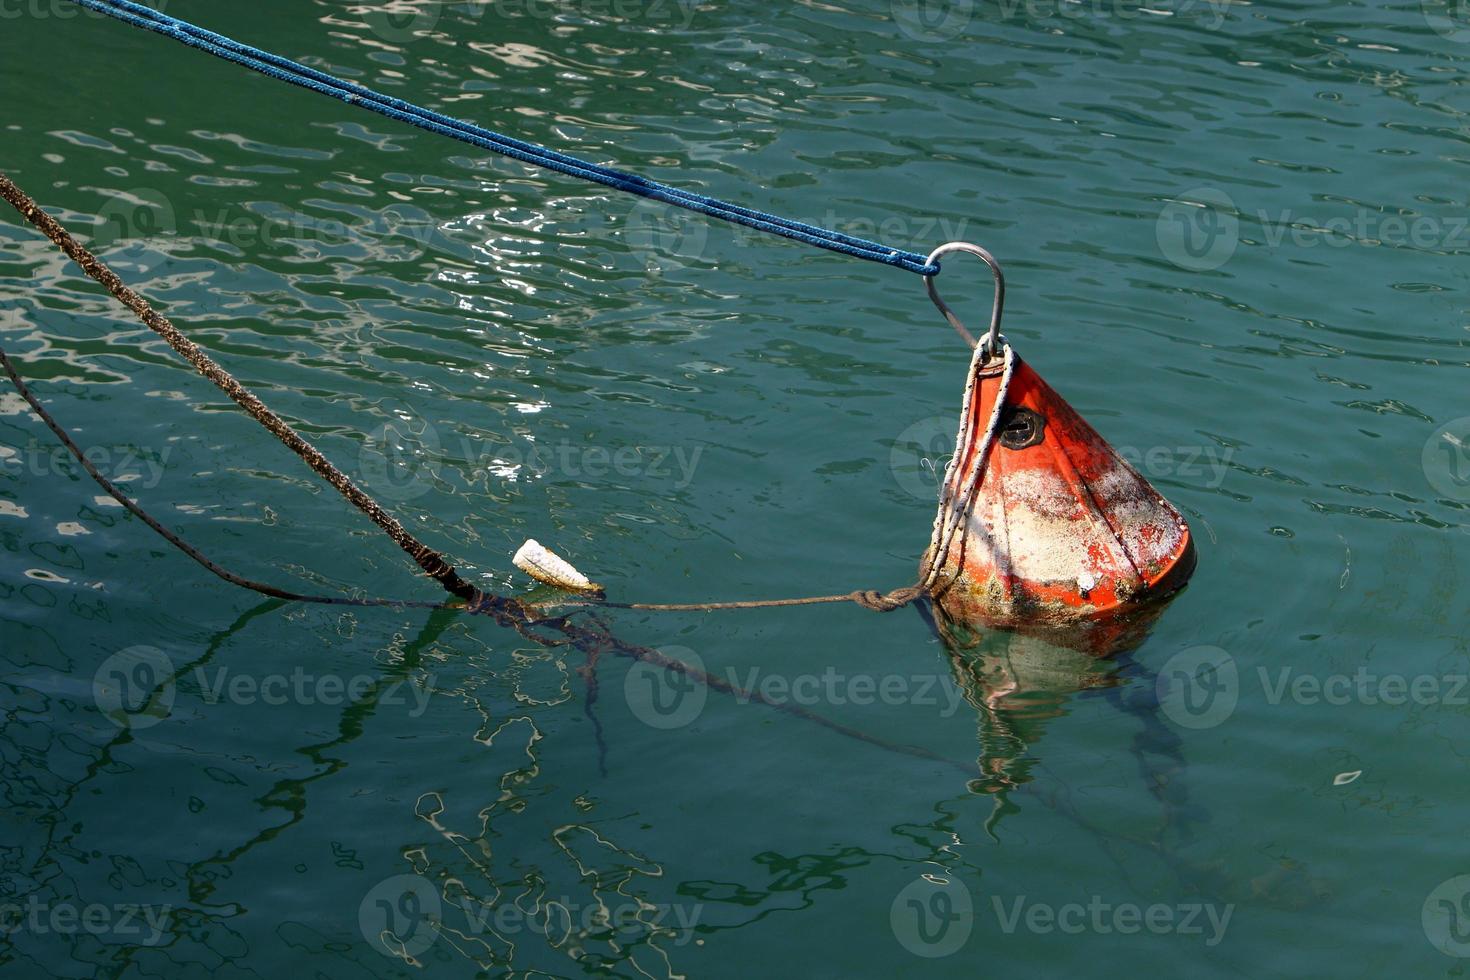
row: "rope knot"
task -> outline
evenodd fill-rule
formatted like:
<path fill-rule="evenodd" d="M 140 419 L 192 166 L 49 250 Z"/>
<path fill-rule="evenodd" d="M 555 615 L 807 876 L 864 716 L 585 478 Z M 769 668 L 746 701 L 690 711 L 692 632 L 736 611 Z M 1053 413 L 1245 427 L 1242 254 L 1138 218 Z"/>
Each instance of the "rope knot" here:
<path fill-rule="evenodd" d="M 907 605 L 915 600 L 921 593 L 919 586 L 910 586 L 884 593 L 873 590 L 860 590 L 849 595 L 852 601 L 868 609 L 879 612 L 889 612 Z"/>

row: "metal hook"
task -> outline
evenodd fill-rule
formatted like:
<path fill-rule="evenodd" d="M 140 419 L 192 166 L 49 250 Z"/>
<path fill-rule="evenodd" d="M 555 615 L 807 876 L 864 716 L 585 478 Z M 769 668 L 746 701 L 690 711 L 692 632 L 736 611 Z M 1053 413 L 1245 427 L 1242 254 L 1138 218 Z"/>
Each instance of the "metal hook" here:
<path fill-rule="evenodd" d="M 964 242 L 950 242 L 937 247 L 927 258 L 926 264 L 932 265 L 944 254 L 960 251 L 975 255 L 984 261 L 991 269 L 995 284 L 995 295 L 989 332 L 984 341 L 986 356 L 995 354 L 1001 347 L 1000 325 L 1005 289 L 1003 274 L 999 265 L 992 255 L 982 247 Z M 972 348 L 976 345 L 976 341 L 951 309 L 938 294 L 933 275 L 925 275 L 924 279 L 929 296 L 948 322 L 952 325 Z"/>

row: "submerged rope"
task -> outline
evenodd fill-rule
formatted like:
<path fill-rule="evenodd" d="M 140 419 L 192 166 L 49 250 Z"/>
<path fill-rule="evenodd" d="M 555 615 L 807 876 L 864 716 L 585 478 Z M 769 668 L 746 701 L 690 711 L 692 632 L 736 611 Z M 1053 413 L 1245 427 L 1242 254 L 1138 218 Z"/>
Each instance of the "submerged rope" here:
<path fill-rule="evenodd" d="M 356 105 L 395 120 L 530 164 L 824 249 L 896 267 L 927 276 L 937 275 L 941 268 L 921 253 L 900 249 L 802 222 L 744 207 L 553 151 L 398 99 L 207 30 L 130 0 L 71 0 L 75 3 L 140 28 L 163 34 L 189 46 L 266 75 Z"/>
<path fill-rule="evenodd" d="M 573 623 L 565 616 L 539 617 L 522 603 L 488 594 L 472 604 L 325 596 L 295 593 L 239 576 L 218 565 L 168 529 L 120 491 L 86 458 L 86 454 L 38 401 L 21 378 L 4 350 L 0 347 L 0 366 L 27 403 L 102 488 L 171 544 L 226 582 L 278 599 L 311 603 L 444 609 L 490 615 L 499 625 L 511 628 L 533 642 L 545 647 L 572 646 L 588 655 L 586 667 L 579 669 L 589 683 L 586 710 L 596 726 L 600 751 L 605 754 L 600 725 L 591 711 L 598 691 L 595 670 L 600 654 L 607 652 L 679 672 L 742 703 L 752 701 L 886 751 L 950 765 L 970 777 L 971 768 L 919 747 L 893 743 L 788 702 L 772 700 L 758 690 L 747 690 L 652 648 L 625 643 L 594 617 L 592 628 Z M 561 635 L 557 638 L 538 631 L 538 627 Z"/>

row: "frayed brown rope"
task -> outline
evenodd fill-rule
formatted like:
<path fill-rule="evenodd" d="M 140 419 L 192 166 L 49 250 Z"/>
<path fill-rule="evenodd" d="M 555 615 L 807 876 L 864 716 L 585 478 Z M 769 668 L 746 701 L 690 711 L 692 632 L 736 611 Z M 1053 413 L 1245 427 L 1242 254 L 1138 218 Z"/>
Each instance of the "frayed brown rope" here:
<path fill-rule="evenodd" d="M 120 302 L 243 409 L 299 456 L 320 476 L 378 525 L 431 577 L 452 595 L 472 603 L 480 598 L 480 591 L 459 576 L 458 572 L 443 556 L 418 540 L 291 427 L 161 315 L 73 237 L 4 174 L 0 172 L 0 195 L 80 266 L 87 275 L 105 287 Z"/>

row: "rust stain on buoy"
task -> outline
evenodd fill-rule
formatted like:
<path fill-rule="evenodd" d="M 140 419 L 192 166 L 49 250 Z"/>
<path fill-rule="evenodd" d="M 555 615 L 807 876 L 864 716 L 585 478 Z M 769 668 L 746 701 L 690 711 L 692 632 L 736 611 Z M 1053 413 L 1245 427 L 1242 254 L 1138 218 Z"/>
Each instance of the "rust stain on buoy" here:
<path fill-rule="evenodd" d="M 1076 631 L 1082 645 L 1105 653 L 1132 638 L 1153 618 L 1146 610 L 1183 585 L 1195 567 L 1195 551 L 1188 526 L 1183 517 L 1066 402 L 1017 356 L 1007 385 L 1003 385 L 1004 356 L 975 357 L 956 456 L 946 477 L 946 492 L 924 567 L 937 554 L 940 559 L 928 589 L 947 620 L 1029 631 Z M 946 550 L 940 547 L 946 509 L 959 523 Z M 993 438 L 982 438 L 1004 387 L 1005 393 Z M 975 481 L 968 495 L 956 490 Z"/>

